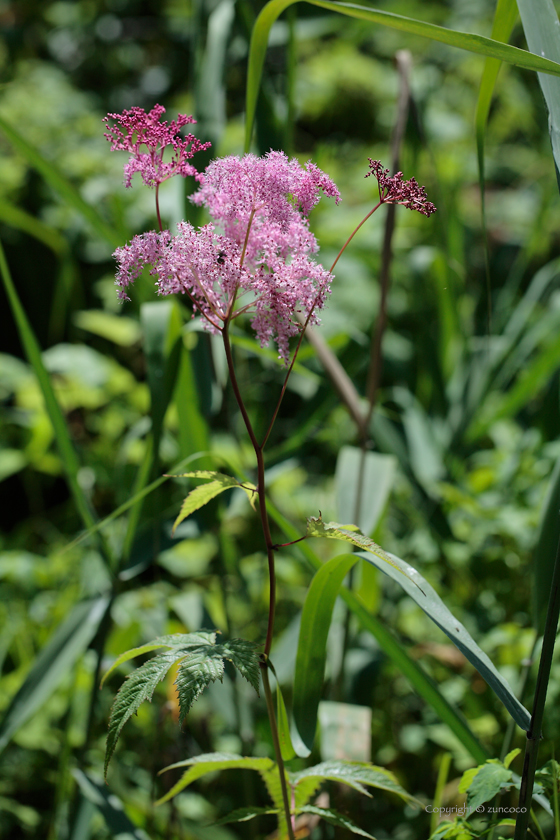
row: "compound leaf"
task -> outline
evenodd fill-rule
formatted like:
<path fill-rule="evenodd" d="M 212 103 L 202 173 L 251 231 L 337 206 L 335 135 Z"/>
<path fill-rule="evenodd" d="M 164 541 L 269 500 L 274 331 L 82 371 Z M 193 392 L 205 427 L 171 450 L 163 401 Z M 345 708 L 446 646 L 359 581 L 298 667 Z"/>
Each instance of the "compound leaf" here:
<path fill-rule="evenodd" d="M 175 649 L 158 655 L 147 662 L 128 676 L 116 695 L 111 711 L 104 769 L 106 776 L 109 763 L 124 725 L 139 708 L 145 700 L 151 701 L 155 689 L 158 683 L 163 680 L 171 666 L 179 659 L 185 656 L 185 651 Z"/>
<path fill-rule="evenodd" d="M 216 632 L 200 631 L 196 633 L 164 636 L 122 655 L 112 667 L 111 671 L 119 664 L 139 655 L 161 647 L 167 648 L 129 675 L 117 693 L 111 712 L 105 762 L 105 775 L 120 734 L 125 724 L 145 700 L 151 701 L 156 686 L 166 675 L 173 664 L 180 662 L 176 682 L 180 707 L 181 724 L 193 703 L 209 683 L 222 678 L 224 670 L 224 659 L 231 661 L 244 677 L 258 690 L 259 658 L 254 643 L 237 639 L 232 640 L 222 645 L 215 645 Z"/>

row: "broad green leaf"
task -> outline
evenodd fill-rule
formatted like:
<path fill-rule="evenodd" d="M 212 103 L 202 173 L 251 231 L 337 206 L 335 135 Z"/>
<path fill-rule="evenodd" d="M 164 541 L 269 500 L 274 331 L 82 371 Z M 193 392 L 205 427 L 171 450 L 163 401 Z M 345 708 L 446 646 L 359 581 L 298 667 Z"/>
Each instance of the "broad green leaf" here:
<path fill-rule="evenodd" d="M 88 204 L 81 196 L 76 188 L 60 171 L 55 164 L 48 160 L 12 126 L 2 118 L 0 118 L 0 128 L 14 147 L 60 196 L 66 204 L 75 209 L 91 226 L 96 233 L 112 247 L 121 245 L 125 235 L 104 220 L 92 204 Z"/>
<path fill-rule="evenodd" d="M 367 535 L 373 534 L 391 492 L 395 474 L 396 460 L 394 456 L 381 454 L 377 452 L 363 452 L 359 447 L 343 446 L 340 451 L 337 460 L 335 478 L 335 484 L 337 508 L 337 516 L 340 521 L 355 521 L 362 532 Z M 357 488 L 361 485 L 360 505 L 357 511 Z"/>
<path fill-rule="evenodd" d="M 551 589 L 553 570 L 560 539 L 560 457 L 556 463 L 549 484 L 546 497 L 543 504 L 536 544 L 533 555 L 533 621 L 538 633 L 544 632 L 547 608 Z"/>
<path fill-rule="evenodd" d="M 510 63 L 523 68 L 548 73 L 554 76 L 560 75 L 560 64 L 542 57 L 476 34 L 460 32 L 393 13 L 349 3 L 337 2 L 326 0 L 306 0 L 313 5 L 368 22 L 387 26 L 475 53 Z M 246 95 L 246 115 L 245 152 L 249 151 L 251 142 L 256 106 L 265 56 L 271 27 L 283 11 L 299 0 L 271 0 L 261 11 L 254 26 L 250 46 Z"/>
<path fill-rule="evenodd" d="M 113 671 L 123 663 L 162 647 L 170 650 L 177 646 L 177 641 L 179 636 L 167 636 L 159 637 L 152 642 L 127 651 L 120 655 L 111 666 L 104 675 L 101 681 L 100 688 L 102 688 L 104 684 Z M 216 632 L 210 632 L 198 631 L 200 632 L 185 634 L 181 636 L 181 647 L 187 649 L 188 647 L 203 644 L 214 644 L 216 637 Z"/>
<path fill-rule="evenodd" d="M 325 538 L 348 542 L 372 554 L 394 568 L 400 573 L 406 576 L 406 572 L 395 563 L 393 558 L 372 540 L 364 535 L 353 525 L 343 525 L 333 522 L 324 523 L 321 516 L 317 518 L 313 517 L 307 518 L 307 536 Z"/>
<path fill-rule="evenodd" d="M 540 0 L 536 3 L 532 0 L 518 0 L 519 11 L 528 46 L 531 52 L 539 56 L 545 56 L 555 61 L 560 61 L 560 40 L 558 35 L 560 26 L 556 10 L 552 0 Z M 559 82 L 550 76 L 538 73 L 539 82 L 546 102 L 549 116 L 549 130 L 554 160 L 556 165 L 557 177 L 560 169 L 560 86 Z"/>
<path fill-rule="evenodd" d="M 81 329 L 106 339 L 120 346 L 128 347 L 140 341 L 142 334 L 140 324 L 135 319 L 118 315 L 101 310 L 92 310 L 76 311 L 73 316 L 73 322 Z"/>
<path fill-rule="evenodd" d="M 251 484 L 242 484 L 232 477 L 218 472 L 202 470 L 179 475 L 173 477 L 188 477 L 213 479 L 207 484 L 198 486 L 188 494 L 183 503 L 180 512 L 173 525 L 173 532 L 182 521 L 195 511 L 201 508 L 218 495 L 228 489 L 243 488 L 252 502 L 257 488 Z"/>
<path fill-rule="evenodd" d="M 303 780 L 312 778 L 322 780 L 326 779 L 347 785 L 367 796 L 371 796 L 365 786 L 372 787 L 394 793 L 407 800 L 414 799 L 397 781 L 391 772 L 383 768 L 364 762 L 355 762 L 336 760 L 330 760 L 294 773 L 288 773 L 290 783 L 296 785 Z"/>
<path fill-rule="evenodd" d="M 195 369 L 199 370 L 201 365 L 196 353 L 187 349 L 183 343 L 181 358 L 175 392 L 173 398 L 177 411 L 179 428 L 178 433 L 178 440 L 182 457 L 192 456 L 196 452 L 209 450 L 209 428 L 202 411 L 202 398 L 198 390 Z M 204 467 L 211 466 L 210 459 L 205 459 L 200 466 Z"/>
<path fill-rule="evenodd" d="M 232 754 L 220 753 L 205 754 L 170 765 L 162 770 L 160 774 L 172 769 L 185 767 L 189 768 L 175 785 L 160 799 L 155 803 L 158 805 L 168 801 L 195 781 L 208 773 L 229 769 L 247 769 L 262 773 L 276 767 L 271 759 L 263 757 L 244 757 Z"/>
<path fill-rule="evenodd" d="M 12 736 L 49 698 L 89 645 L 106 613 L 110 602 L 108 597 L 104 596 L 82 602 L 75 606 L 66 619 L 57 629 L 48 643 L 38 655 L 29 673 L 9 705 L 0 724 L 0 751 L 4 748 Z"/>
<path fill-rule="evenodd" d="M 234 810 L 224 817 L 218 820 L 213 824 L 218 825 L 222 825 L 234 822 L 245 822 L 250 820 L 257 816 L 266 815 L 278 814 L 278 810 L 264 807 L 245 807 Z"/>
<path fill-rule="evenodd" d="M 360 552 L 359 556 L 371 563 L 401 585 L 407 593 L 423 610 L 434 623 L 443 631 L 474 666 L 502 702 L 518 725 L 527 732 L 530 725 L 530 714 L 518 700 L 508 683 L 497 670 L 489 658 L 479 647 L 462 624 L 455 618 L 429 583 L 411 565 L 391 554 L 393 563 L 389 565 L 378 560 L 374 555 Z M 403 574 L 395 572 L 395 566 L 399 567 Z"/>
<path fill-rule="evenodd" d="M 487 763 L 479 768 L 470 782 L 466 790 L 467 796 L 467 807 L 474 810 L 482 804 L 491 800 L 502 790 L 512 782 L 512 771 L 497 763 Z M 466 792 L 463 788 L 462 792 Z"/>
<path fill-rule="evenodd" d="M 311 805 L 307 805 L 298 810 L 298 813 L 303 813 L 312 814 L 321 818 L 330 824 L 349 831 L 357 835 L 375 840 L 373 836 L 360 828 L 349 818 L 332 809 L 326 809 Z"/>
<path fill-rule="evenodd" d="M 334 605 L 344 578 L 357 561 L 357 555 L 345 554 L 334 558 L 323 565 L 315 575 L 308 590 L 302 613 L 294 679 L 293 710 L 294 722 L 300 737 L 310 751 L 314 741 L 319 703 L 322 691 L 326 657 L 326 644 Z"/>
<path fill-rule="evenodd" d="M 165 636 L 124 654 L 119 659 L 119 664 L 139 654 L 161 647 L 167 648 L 127 676 L 117 694 L 111 710 L 105 760 L 105 776 L 120 734 L 125 724 L 145 700 L 151 701 L 153 694 L 158 683 L 163 680 L 172 666 L 179 661 L 176 680 L 180 709 L 181 724 L 193 703 L 210 682 L 223 677 L 225 659 L 229 660 L 252 685 L 258 693 L 259 658 L 255 651 L 256 645 L 248 641 L 235 639 L 220 645 L 214 645 L 216 633 L 203 632 Z"/>
<path fill-rule="evenodd" d="M 107 826 L 112 836 L 128 840 L 149 840 L 149 835 L 142 829 L 133 823 L 126 813 L 122 802 L 103 782 L 79 769 L 74 769 L 72 773 L 83 796 L 97 807 L 104 818 Z"/>
<path fill-rule="evenodd" d="M 485 761 L 489 756 L 474 734 L 463 716 L 443 695 L 436 684 L 426 673 L 419 664 L 408 655 L 403 645 L 387 628 L 380 620 L 367 611 L 355 595 L 343 586 L 340 591 L 341 597 L 358 620 L 360 625 L 374 636 L 381 648 L 390 658 L 408 680 L 414 689 L 435 712 L 456 736 L 478 764 Z M 297 539 L 301 534 L 274 506 L 271 502 L 267 500 L 267 508 L 271 517 L 290 541 Z M 311 565 L 317 570 L 323 567 L 323 561 L 316 555 L 308 544 L 304 541 L 295 546 L 294 550 L 301 553 Z"/>

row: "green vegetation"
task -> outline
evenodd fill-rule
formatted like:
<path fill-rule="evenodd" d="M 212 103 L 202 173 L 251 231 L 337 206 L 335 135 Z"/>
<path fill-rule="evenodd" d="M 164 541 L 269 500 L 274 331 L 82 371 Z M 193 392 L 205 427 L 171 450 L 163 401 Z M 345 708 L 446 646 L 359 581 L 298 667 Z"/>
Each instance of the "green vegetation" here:
<path fill-rule="evenodd" d="M 560 658 L 553 650 L 555 620 L 546 617 L 560 528 L 560 206 L 557 180 L 560 79 L 534 70 L 559 68 L 560 49 L 552 2 L 509 2 L 383 2 L 378 10 L 324 1 L 268 4 L 251 1 L 4 0 L 0 62 L 0 265 L 3 317 L 0 354 L 0 829 L 1 838 L 227 840 L 287 836 L 284 788 L 291 792 L 297 838 L 343 840 L 354 834 L 388 840 L 525 836 L 517 812 L 526 740 L 542 649 L 551 659 L 529 831 L 559 840 Z M 200 171 L 214 156 L 241 155 L 248 137 L 255 155 L 276 149 L 318 165 L 338 186 L 343 202 L 322 201 L 309 217 L 325 268 L 379 198 L 368 157 L 418 180 L 438 209 L 431 219 L 390 205 L 369 218 L 337 263 L 329 304 L 299 352 L 274 427 L 268 427 L 286 375 L 275 346 L 260 348 L 247 320 L 237 319 L 228 332 L 237 380 L 265 465 L 276 574 L 276 617 L 270 664 L 261 655 L 267 634 L 269 578 L 257 497 L 259 474 L 219 337 L 201 331 L 186 295 L 158 298 L 147 270 L 121 305 L 116 298 L 113 251 L 157 224 L 153 194 L 135 181 L 132 191 L 122 185 L 123 154 L 110 154 L 101 123 L 106 113 L 156 104 L 197 117 L 196 136 L 214 144 L 194 161 Z M 166 223 L 206 224 L 206 211 L 188 202 L 195 178 L 162 183 L 158 201 Z M 277 751 L 267 718 L 269 669 L 278 729 Z"/>

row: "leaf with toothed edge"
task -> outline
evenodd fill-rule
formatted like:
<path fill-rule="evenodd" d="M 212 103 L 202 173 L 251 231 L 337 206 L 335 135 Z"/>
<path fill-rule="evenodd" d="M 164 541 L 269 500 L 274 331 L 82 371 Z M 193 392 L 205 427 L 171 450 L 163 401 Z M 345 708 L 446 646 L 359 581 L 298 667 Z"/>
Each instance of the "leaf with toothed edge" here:
<path fill-rule="evenodd" d="M 239 488 L 245 491 L 253 508 L 256 489 L 255 485 L 240 482 L 231 476 L 217 472 L 205 470 L 198 470 L 174 476 L 174 478 L 185 477 L 204 479 L 213 479 L 207 484 L 199 485 L 188 494 L 184 500 L 179 513 L 174 523 L 172 533 L 184 519 L 205 505 L 218 495 L 226 490 Z"/>
<path fill-rule="evenodd" d="M 311 805 L 307 805 L 300 809 L 297 813 L 304 813 L 317 816 L 334 826 L 348 830 L 357 835 L 368 838 L 371 840 L 376 840 L 373 836 L 364 830 L 360 828 L 351 820 L 347 817 L 332 809 L 326 809 Z"/>
<path fill-rule="evenodd" d="M 137 656 L 161 647 L 167 648 L 134 671 L 127 677 L 117 694 L 111 710 L 105 760 L 105 776 L 122 728 L 145 700 L 151 701 L 153 694 L 158 683 L 163 680 L 172 666 L 179 661 L 176 683 L 180 708 L 181 724 L 193 703 L 210 682 L 223 678 L 224 660 L 229 660 L 259 693 L 259 656 L 256 643 L 238 639 L 234 639 L 219 645 L 215 645 L 216 633 L 202 631 L 194 634 L 180 634 L 161 637 L 145 645 L 122 654 L 110 669 L 109 673 L 118 665 Z"/>

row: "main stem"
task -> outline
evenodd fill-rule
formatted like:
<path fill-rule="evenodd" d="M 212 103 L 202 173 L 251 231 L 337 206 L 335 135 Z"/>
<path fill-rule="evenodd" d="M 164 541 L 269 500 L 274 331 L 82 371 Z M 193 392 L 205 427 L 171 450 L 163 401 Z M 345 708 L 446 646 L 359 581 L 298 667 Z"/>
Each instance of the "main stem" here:
<path fill-rule="evenodd" d="M 263 449 L 264 443 L 259 445 L 241 395 L 236 376 L 229 336 L 229 320 L 226 319 L 222 332 L 223 341 L 229 374 L 233 391 L 255 453 L 257 464 L 257 491 L 259 503 L 259 511 L 267 552 L 270 588 L 268 622 L 265 645 L 261 663 L 261 669 L 267 709 L 282 792 L 283 802 L 289 840 L 294 840 L 293 828 L 286 779 L 286 774 L 280 746 L 278 730 L 268 675 L 268 663 L 274 628 L 276 593 L 276 584 L 274 551 L 266 505 L 266 492 Z"/>
<path fill-rule="evenodd" d="M 559 540 L 553 572 L 541 654 L 537 679 L 531 723 L 527 736 L 525 755 L 521 781 L 519 801 L 519 815 L 516 821 L 514 840 L 525 840 L 526 836 L 533 792 L 533 788 L 543 721 L 546 696 L 549 680 L 560 611 L 560 540 Z"/>

